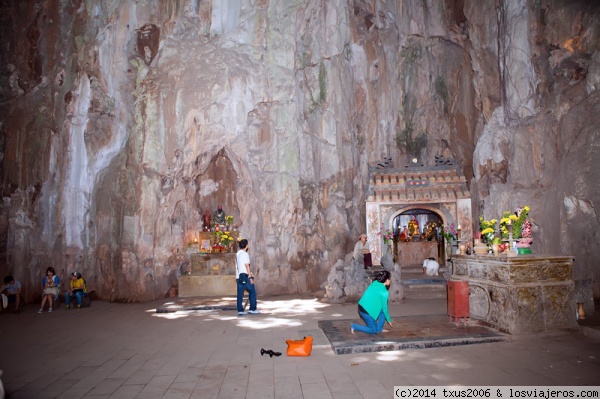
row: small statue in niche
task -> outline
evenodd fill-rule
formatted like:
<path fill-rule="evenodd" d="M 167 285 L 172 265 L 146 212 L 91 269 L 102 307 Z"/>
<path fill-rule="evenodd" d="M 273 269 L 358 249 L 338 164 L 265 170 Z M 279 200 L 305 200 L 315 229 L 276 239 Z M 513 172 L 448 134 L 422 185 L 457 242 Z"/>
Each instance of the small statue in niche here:
<path fill-rule="evenodd" d="M 407 227 L 405 226 L 404 225 L 401 234 L 400 232 L 399 240 L 403 242 L 407 242 L 410 241 L 410 235 Z"/>
<path fill-rule="evenodd" d="M 420 232 L 419 228 L 419 224 L 415 216 L 412 216 L 412 217 L 408 224 L 408 228 L 410 232 L 410 236 L 413 237 L 416 235 L 418 235 Z"/>
<path fill-rule="evenodd" d="M 224 226 L 225 226 L 226 222 L 226 215 L 224 211 L 223 210 L 221 205 L 219 205 L 217 210 L 214 213 L 213 218 L 215 225 Z"/>
<path fill-rule="evenodd" d="M 203 230 L 206 231 L 210 231 L 212 219 L 210 213 L 208 209 L 206 209 L 203 215 Z"/>

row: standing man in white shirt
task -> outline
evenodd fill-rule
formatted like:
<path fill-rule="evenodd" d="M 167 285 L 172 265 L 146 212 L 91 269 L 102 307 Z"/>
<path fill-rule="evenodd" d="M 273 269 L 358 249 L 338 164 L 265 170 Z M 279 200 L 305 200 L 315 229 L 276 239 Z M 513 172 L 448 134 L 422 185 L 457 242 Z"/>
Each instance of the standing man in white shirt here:
<path fill-rule="evenodd" d="M 237 305 L 238 315 L 241 316 L 248 314 L 244 311 L 243 300 L 244 291 L 248 291 L 249 295 L 250 308 L 248 313 L 253 314 L 259 314 L 260 312 L 256 309 L 257 305 L 256 292 L 254 282 L 254 275 L 250 268 L 250 258 L 248 252 L 248 239 L 243 239 L 239 241 L 239 250 L 236 255 L 236 271 L 237 293 Z"/>

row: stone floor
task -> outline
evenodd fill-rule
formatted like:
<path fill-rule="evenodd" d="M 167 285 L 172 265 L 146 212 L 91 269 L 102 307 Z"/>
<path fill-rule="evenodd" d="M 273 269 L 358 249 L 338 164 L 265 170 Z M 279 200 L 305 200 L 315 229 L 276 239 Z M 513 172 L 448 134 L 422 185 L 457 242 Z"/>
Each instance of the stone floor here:
<path fill-rule="evenodd" d="M 356 304 L 326 304 L 308 296 L 294 296 L 263 298 L 259 297 L 259 308 L 263 314 L 238 317 L 234 310 L 218 310 L 219 306 L 230 306 L 232 298 L 213 299 L 210 310 L 183 310 L 184 306 L 201 306 L 203 302 L 189 299 L 182 303 L 176 300 L 165 299 L 147 303 L 124 304 L 94 301 L 91 308 L 38 314 L 36 305 L 26 305 L 21 314 L 0 314 L 0 368 L 4 372 L 2 379 L 9 399 L 30 398 L 392 398 L 395 385 L 571 385 L 600 385 L 600 337 L 576 331 L 524 336 L 505 336 L 503 341 L 468 345 L 336 355 L 318 322 L 334 321 L 341 326 L 356 317 Z M 390 304 L 390 313 L 400 328 L 403 316 L 434 316 L 428 320 L 434 330 L 442 323 L 447 325 L 445 300 L 408 300 Z M 299 339 L 306 335 L 312 335 L 316 338 L 311 356 L 305 358 L 260 356 L 261 347 L 285 353 L 285 339 Z"/>

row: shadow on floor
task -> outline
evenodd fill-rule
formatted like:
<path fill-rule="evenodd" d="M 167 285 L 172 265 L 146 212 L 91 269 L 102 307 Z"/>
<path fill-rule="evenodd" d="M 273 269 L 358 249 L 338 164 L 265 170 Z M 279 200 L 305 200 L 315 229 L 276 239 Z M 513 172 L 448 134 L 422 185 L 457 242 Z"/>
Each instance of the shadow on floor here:
<path fill-rule="evenodd" d="M 413 315 L 393 317 L 394 327 L 389 333 L 372 335 L 357 332 L 353 335 L 349 329 L 352 322 L 363 324 L 362 319 L 322 320 L 317 323 L 324 336 L 322 344 L 331 345 L 335 354 L 346 354 L 387 351 L 405 349 L 419 349 L 503 341 L 507 339 L 510 335 L 498 331 L 471 319 L 467 322 L 459 325 L 449 322 L 449 318 L 446 314 Z M 194 297 L 192 298 L 175 298 L 169 299 L 161 306 L 157 308 L 156 313 L 172 313 L 180 311 L 212 310 L 227 311 L 236 311 L 236 297 Z M 577 320 L 582 333 L 587 336 L 600 338 L 600 312 L 596 311 L 593 315 L 587 315 L 585 320 Z M 308 335 L 320 336 L 319 332 L 315 331 Z M 598 302 L 595 309 L 600 309 Z"/>

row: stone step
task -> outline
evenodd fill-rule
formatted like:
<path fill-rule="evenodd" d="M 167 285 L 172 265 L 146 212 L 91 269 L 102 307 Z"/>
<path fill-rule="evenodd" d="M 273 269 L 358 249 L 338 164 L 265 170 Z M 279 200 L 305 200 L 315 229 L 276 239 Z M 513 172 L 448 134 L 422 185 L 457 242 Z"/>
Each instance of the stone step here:
<path fill-rule="evenodd" d="M 412 265 L 410 266 L 402 266 L 402 269 L 401 267 L 402 272 L 407 271 L 418 271 L 416 270 L 422 271 L 423 268 L 422 265 Z M 447 266 L 443 264 L 440 264 L 440 270 L 443 269 L 447 269 Z"/>
<path fill-rule="evenodd" d="M 402 281 L 402 284 L 406 287 L 410 287 L 411 289 L 422 290 L 446 290 L 446 281 L 442 279 L 440 280 L 429 281 L 425 281 L 413 280 Z"/>
<path fill-rule="evenodd" d="M 421 276 L 414 278 L 403 278 L 402 282 L 403 290 L 403 297 L 413 299 L 431 299 L 446 298 L 447 294 L 446 281 L 442 276 L 432 277 L 425 277 Z"/>
<path fill-rule="evenodd" d="M 409 286 L 404 286 L 403 294 L 403 298 L 408 299 L 442 299 L 447 297 L 447 292 L 445 286 L 429 286 L 425 288 L 417 286 Z"/>
<path fill-rule="evenodd" d="M 408 280 L 412 278 L 419 278 L 415 276 L 422 276 L 422 278 L 433 277 L 441 277 L 449 270 L 444 267 L 440 267 L 439 273 L 438 271 L 439 276 L 427 276 L 423 273 L 423 269 L 406 270 L 402 269 L 402 280 Z"/>
<path fill-rule="evenodd" d="M 403 299 L 444 299 L 448 297 L 446 291 L 436 291 L 432 292 L 420 291 L 404 291 Z"/>

